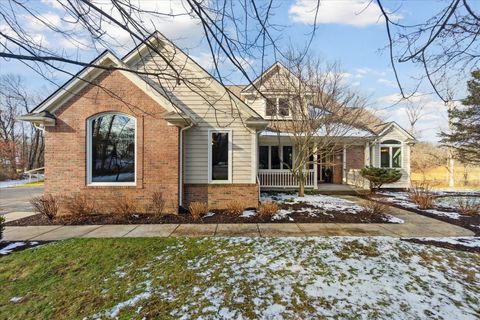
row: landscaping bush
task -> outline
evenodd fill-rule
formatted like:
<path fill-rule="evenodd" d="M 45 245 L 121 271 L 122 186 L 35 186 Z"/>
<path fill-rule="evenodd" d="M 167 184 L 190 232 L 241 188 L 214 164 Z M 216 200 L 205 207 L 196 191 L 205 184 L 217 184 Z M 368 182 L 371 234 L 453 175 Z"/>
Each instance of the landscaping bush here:
<path fill-rule="evenodd" d="M 203 218 L 208 212 L 208 206 L 206 202 L 191 202 L 189 206 L 189 210 L 194 220 L 197 220 Z"/>
<path fill-rule="evenodd" d="M 244 202 L 239 200 L 234 200 L 229 202 L 228 202 L 226 206 L 226 213 L 230 215 L 238 216 L 241 215 L 246 208 L 246 206 Z"/>
<path fill-rule="evenodd" d="M 65 206 L 68 212 L 73 215 L 83 216 L 95 213 L 96 211 L 95 205 L 94 201 L 85 195 L 79 194 L 75 194 L 74 196 L 65 198 Z"/>
<path fill-rule="evenodd" d="M 402 175 L 400 171 L 396 169 L 388 168 L 380 168 L 368 166 L 361 169 L 360 173 L 365 179 L 369 180 L 370 184 L 370 188 L 372 192 L 374 192 L 379 189 L 382 185 L 390 183 L 394 183 L 400 179 Z"/>
<path fill-rule="evenodd" d="M 277 213 L 279 209 L 279 207 L 277 203 L 270 201 L 266 201 L 262 203 L 261 204 L 257 211 L 260 216 L 265 217 L 271 217 Z"/>
<path fill-rule="evenodd" d="M 126 196 L 127 197 L 120 197 L 117 201 L 114 207 L 114 214 L 118 214 L 119 215 L 128 217 L 132 214 L 136 213 L 137 209 L 133 201 L 130 197 Z"/>
<path fill-rule="evenodd" d="M 58 211 L 59 208 L 57 200 L 51 195 L 47 194 L 42 196 L 31 198 L 30 202 L 33 207 L 35 212 L 39 213 L 44 216 L 49 220 L 51 221 L 57 217 Z"/>
<path fill-rule="evenodd" d="M 163 195 L 163 192 L 159 191 L 157 191 L 152 194 L 151 199 L 151 200 L 148 206 L 147 211 L 153 213 L 157 215 L 161 215 L 164 214 L 164 210 L 166 202 Z"/>
<path fill-rule="evenodd" d="M 412 187 L 414 188 L 409 189 L 409 196 L 410 200 L 414 203 L 421 209 L 430 209 L 434 207 L 435 194 L 432 192 L 428 184 L 422 184 Z"/>
<path fill-rule="evenodd" d="M 480 215 L 480 203 L 477 203 L 470 199 L 458 198 L 457 201 L 456 205 L 460 214 L 464 215 Z"/>
<path fill-rule="evenodd" d="M 0 241 L 3 237 L 3 232 L 5 227 L 4 223 L 5 225 L 5 218 L 4 216 L 0 216 Z"/>
<path fill-rule="evenodd" d="M 366 200 L 362 205 L 365 209 L 366 213 L 373 217 L 378 215 L 390 213 L 390 207 L 387 205 L 380 202 L 371 200 Z"/>

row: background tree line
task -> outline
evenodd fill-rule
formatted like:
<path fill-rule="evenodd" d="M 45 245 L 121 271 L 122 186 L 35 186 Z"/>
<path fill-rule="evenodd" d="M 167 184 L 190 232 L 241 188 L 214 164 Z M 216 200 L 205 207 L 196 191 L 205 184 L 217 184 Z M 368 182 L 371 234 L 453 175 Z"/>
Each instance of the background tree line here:
<path fill-rule="evenodd" d="M 20 178 L 22 171 L 43 167 L 44 161 L 44 141 L 43 132 L 29 123 L 16 121 L 16 118 L 31 111 L 39 100 L 34 94 L 28 92 L 21 77 L 11 74 L 0 76 L 0 176 L 0 180 Z"/>

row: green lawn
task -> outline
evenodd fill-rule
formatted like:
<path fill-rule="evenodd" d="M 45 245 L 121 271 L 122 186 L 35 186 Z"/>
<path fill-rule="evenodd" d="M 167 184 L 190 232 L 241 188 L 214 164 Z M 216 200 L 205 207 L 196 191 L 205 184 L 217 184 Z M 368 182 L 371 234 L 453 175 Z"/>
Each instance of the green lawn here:
<path fill-rule="evenodd" d="M 480 316 L 480 277 L 478 270 L 480 255 L 414 244 L 388 238 L 213 238 L 191 239 L 158 238 L 140 239 L 91 239 L 71 240 L 50 244 L 16 253 L 0 258 L 0 319 L 86 319 L 105 318 L 134 319 L 190 319 L 194 318 L 213 319 L 259 319 L 312 319 L 333 318 L 346 319 L 369 318 L 407 319 L 414 318 L 475 319 Z"/>

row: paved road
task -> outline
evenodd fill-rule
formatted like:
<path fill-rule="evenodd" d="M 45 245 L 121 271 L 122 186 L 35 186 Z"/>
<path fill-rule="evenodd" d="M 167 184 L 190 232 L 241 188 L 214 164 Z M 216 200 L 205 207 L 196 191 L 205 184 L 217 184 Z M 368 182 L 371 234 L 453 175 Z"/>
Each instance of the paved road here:
<path fill-rule="evenodd" d="M 43 187 L 13 187 L 11 188 L 0 188 L 0 214 L 4 214 L 10 212 L 25 212 L 32 211 L 32 208 L 28 201 L 33 197 L 43 194 Z"/>

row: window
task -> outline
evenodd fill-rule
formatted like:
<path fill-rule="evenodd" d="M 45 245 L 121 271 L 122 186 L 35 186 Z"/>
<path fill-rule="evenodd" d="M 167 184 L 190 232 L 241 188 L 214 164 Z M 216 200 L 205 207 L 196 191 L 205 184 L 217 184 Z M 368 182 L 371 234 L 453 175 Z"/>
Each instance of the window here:
<path fill-rule="evenodd" d="M 380 163 L 381 167 L 392 168 L 401 168 L 401 163 L 402 159 L 401 154 L 401 142 L 394 140 L 386 140 L 381 143 L 380 150 Z"/>
<path fill-rule="evenodd" d="M 267 99 L 266 106 L 266 116 L 275 116 L 277 113 L 276 103 L 276 99 Z"/>
<path fill-rule="evenodd" d="M 292 168 L 293 162 L 293 146 L 259 146 L 259 169 L 270 169 L 277 170 L 282 169 L 287 170 Z"/>
<path fill-rule="evenodd" d="M 135 119 L 124 114 L 116 113 L 105 113 L 88 120 L 87 125 L 87 183 L 91 185 L 135 185 L 135 161 L 136 155 L 135 136 L 136 124 Z"/>
<path fill-rule="evenodd" d="M 279 114 L 281 117 L 285 117 L 289 116 L 289 105 L 287 100 L 283 98 L 279 98 L 278 101 L 278 106 Z"/>
<path fill-rule="evenodd" d="M 291 169 L 293 163 L 292 146 L 283 146 L 282 155 L 282 165 L 283 169 Z"/>
<path fill-rule="evenodd" d="M 209 133 L 209 182 L 231 182 L 231 174 L 232 170 L 231 161 L 232 157 L 231 152 L 232 149 L 231 144 L 231 130 L 211 130 Z"/>
<path fill-rule="evenodd" d="M 271 98 L 266 100 L 266 116 L 272 117 L 275 116 L 279 115 L 281 117 L 288 117 L 290 114 L 290 109 L 289 104 L 287 99 L 283 98 Z"/>
<path fill-rule="evenodd" d="M 260 146 L 259 149 L 259 169 L 268 169 L 269 165 L 269 147 L 267 146 Z"/>
<path fill-rule="evenodd" d="M 280 162 L 279 147 L 277 146 L 271 146 L 271 169 L 280 169 Z"/>

